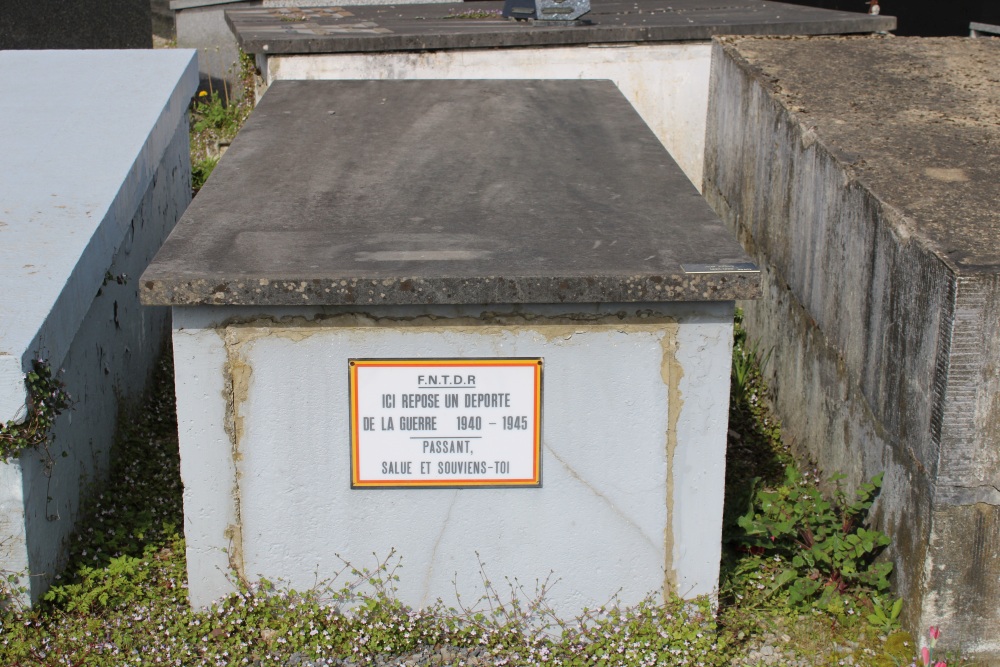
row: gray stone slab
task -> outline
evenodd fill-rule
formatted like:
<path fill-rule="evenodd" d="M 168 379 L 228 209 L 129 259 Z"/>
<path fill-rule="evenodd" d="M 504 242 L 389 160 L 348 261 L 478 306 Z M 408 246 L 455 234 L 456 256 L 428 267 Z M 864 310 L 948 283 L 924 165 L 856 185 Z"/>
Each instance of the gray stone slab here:
<path fill-rule="evenodd" d="M 185 48 L 197 48 L 201 90 L 218 91 L 226 100 L 242 95 L 243 90 L 239 80 L 241 71 L 237 44 L 225 20 L 223 8 L 231 6 L 237 0 L 175 0 L 169 5 L 175 14 L 176 40 L 178 46 Z M 252 0 L 238 4 L 247 7 L 261 5 L 260 0 Z"/>
<path fill-rule="evenodd" d="M 456 18 L 474 12 L 495 11 L 498 16 L 503 2 L 488 2 L 367 7 L 328 7 L 305 9 L 268 8 L 228 10 L 225 15 L 242 49 L 249 53 L 283 54 L 509 47 L 604 43 L 706 40 L 717 35 L 785 35 L 869 33 L 896 29 L 896 18 L 822 9 L 758 0 L 728 0 L 724 3 L 708 3 L 701 0 L 594 0 L 591 12 L 584 17 L 593 25 L 571 27 L 534 25 L 500 18 Z"/>
<path fill-rule="evenodd" d="M 615 86 L 607 81 L 278 81 L 272 86 L 141 281 L 144 302 L 154 304 L 259 304 L 264 305 L 620 302 L 747 299 L 760 293 L 757 269 L 738 270 L 748 257 Z"/>
<path fill-rule="evenodd" d="M 970 22 L 970 37 L 990 36 L 991 37 L 1000 35 L 1000 25 L 995 25 L 978 22 Z"/>

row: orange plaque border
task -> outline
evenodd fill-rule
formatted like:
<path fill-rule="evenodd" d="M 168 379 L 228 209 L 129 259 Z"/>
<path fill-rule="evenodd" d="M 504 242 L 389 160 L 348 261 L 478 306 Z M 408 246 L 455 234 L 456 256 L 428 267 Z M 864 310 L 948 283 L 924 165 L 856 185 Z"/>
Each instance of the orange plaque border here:
<path fill-rule="evenodd" d="M 524 358 L 448 358 L 426 359 L 403 358 L 395 359 L 349 359 L 351 489 L 380 488 L 443 488 L 466 487 L 494 488 L 505 487 L 541 487 L 541 416 L 542 370 L 545 361 L 539 357 Z M 534 367 L 534 388 L 533 392 L 534 414 L 533 451 L 533 474 L 531 478 L 498 480 L 494 479 L 420 480 L 360 480 L 360 438 L 358 396 L 358 369 L 364 367 L 415 367 L 438 368 L 473 367 Z"/>

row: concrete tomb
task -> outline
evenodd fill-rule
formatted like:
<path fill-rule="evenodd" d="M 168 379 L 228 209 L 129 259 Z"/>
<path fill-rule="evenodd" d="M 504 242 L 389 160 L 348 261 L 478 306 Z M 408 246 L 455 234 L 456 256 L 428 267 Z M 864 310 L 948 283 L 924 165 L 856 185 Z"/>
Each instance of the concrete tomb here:
<path fill-rule="evenodd" d="M 1000 337 L 1000 212 L 996 205 L 1000 166 L 1000 87 L 996 75 L 1000 41 L 987 39 L 819 38 L 808 40 L 735 39 L 718 44 L 713 69 L 705 185 L 705 196 L 738 234 L 763 269 L 765 297 L 745 307 L 748 332 L 776 349 L 768 368 L 785 435 L 827 473 L 843 472 L 852 485 L 885 471 L 877 512 L 881 528 L 891 535 L 895 590 L 905 601 L 904 621 L 921 636 L 931 624 L 942 628 L 942 644 L 987 664 L 1000 664 Z"/>
<path fill-rule="evenodd" d="M 239 46 L 225 19 L 225 11 L 235 8 L 250 8 L 259 7 L 272 8 L 275 16 L 283 17 L 287 23 L 298 17 L 309 16 L 324 10 L 318 8 L 340 7 L 344 4 L 335 0 L 168 0 L 159 0 L 158 4 L 169 6 L 169 10 L 158 12 L 168 15 L 173 24 L 170 31 L 175 34 L 177 46 L 198 49 L 201 86 L 233 96 L 242 92 L 238 82 L 240 77 Z M 351 0 L 350 5 L 381 4 L 399 5 L 417 0 Z M 154 5 L 154 23 L 160 18 Z M 430 0 L 418 0 L 423 3 Z"/>
<path fill-rule="evenodd" d="M 650 593 L 711 594 L 717 589 L 734 300 L 758 295 L 758 271 L 615 86 L 608 81 L 280 81 L 270 86 L 245 128 L 142 278 L 144 303 L 173 306 L 175 364 L 191 602 L 199 607 L 232 590 L 231 567 L 241 576 L 279 578 L 301 587 L 340 571 L 344 560 L 368 568 L 394 550 L 403 561 L 399 594 L 410 605 L 455 601 L 455 582 L 466 603 L 483 593 L 479 563 L 495 581 L 514 577 L 529 589 L 553 573 L 550 601 L 565 615 L 618 598 L 632 604 Z"/>
<path fill-rule="evenodd" d="M 812 34 L 868 33 L 895 29 L 894 17 L 834 11 L 759 0 L 729 0 L 721 5 L 700 0 L 610 0 L 592 4 L 591 11 L 582 17 L 588 25 L 570 26 L 512 21 L 500 17 L 504 2 L 488 2 L 386 6 L 319 7 L 295 14 L 268 7 L 227 10 L 226 17 L 243 51 L 255 55 L 265 86 L 276 80 L 351 79 L 607 79 L 614 82 L 697 188 L 701 187 L 712 36 L 723 34 L 807 35 Z"/>
<path fill-rule="evenodd" d="M 72 396 L 75 406 L 55 422 L 52 460 L 33 449 L 0 466 L 0 571 L 21 574 L 28 601 L 37 601 L 67 559 L 66 546 L 86 490 L 106 474 L 119 411 L 140 400 L 170 328 L 166 308 L 140 308 L 137 279 L 191 199 L 187 106 L 197 85 L 195 53 L 187 50 L 153 51 L 0 51 L 0 157 L 0 401 L 0 424 L 23 421 L 27 415 L 25 376 L 36 360 L 44 358 Z"/>

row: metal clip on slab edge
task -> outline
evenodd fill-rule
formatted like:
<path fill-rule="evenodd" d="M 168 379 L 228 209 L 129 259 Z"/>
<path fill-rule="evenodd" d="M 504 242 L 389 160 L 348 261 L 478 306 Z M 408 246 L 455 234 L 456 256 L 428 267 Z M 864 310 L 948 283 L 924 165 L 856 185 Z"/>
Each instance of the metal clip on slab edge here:
<path fill-rule="evenodd" d="M 591 9 L 590 0 L 506 0 L 501 15 L 510 19 L 548 25 L 578 25 L 584 23 L 577 20 Z"/>

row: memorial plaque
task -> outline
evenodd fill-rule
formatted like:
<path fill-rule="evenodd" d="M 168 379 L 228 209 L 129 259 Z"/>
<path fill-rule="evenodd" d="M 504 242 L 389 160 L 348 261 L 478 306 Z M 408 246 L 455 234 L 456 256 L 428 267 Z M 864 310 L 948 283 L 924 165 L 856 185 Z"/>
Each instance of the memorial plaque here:
<path fill-rule="evenodd" d="M 351 443 L 351 488 L 423 487 L 540 486 L 541 369 L 544 362 L 539 358 L 478 358 L 474 359 L 353 359 L 349 361 Z"/>

